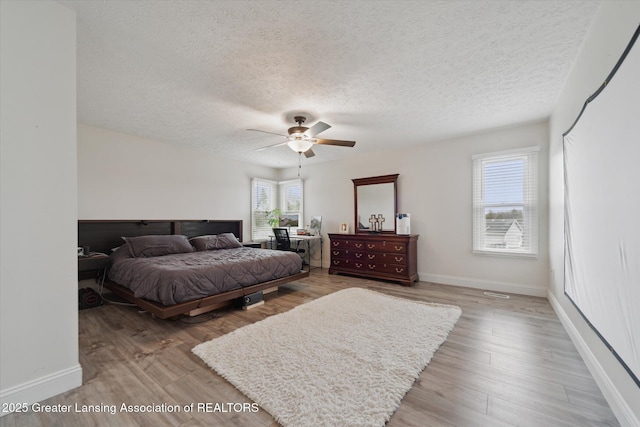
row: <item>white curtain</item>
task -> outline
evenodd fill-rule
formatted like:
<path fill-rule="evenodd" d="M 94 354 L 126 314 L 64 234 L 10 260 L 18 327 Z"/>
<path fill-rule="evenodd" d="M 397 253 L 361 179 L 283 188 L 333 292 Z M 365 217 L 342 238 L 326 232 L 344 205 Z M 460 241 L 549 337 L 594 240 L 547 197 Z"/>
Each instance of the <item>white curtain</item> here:
<path fill-rule="evenodd" d="M 565 201 L 565 292 L 586 319 L 623 364 L 640 387 L 640 368 L 640 222 L 638 218 L 640 208 L 640 84 L 640 46 L 636 46 L 631 51 L 616 73 L 603 89 L 586 107 L 575 125 L 564 137 Z"/>

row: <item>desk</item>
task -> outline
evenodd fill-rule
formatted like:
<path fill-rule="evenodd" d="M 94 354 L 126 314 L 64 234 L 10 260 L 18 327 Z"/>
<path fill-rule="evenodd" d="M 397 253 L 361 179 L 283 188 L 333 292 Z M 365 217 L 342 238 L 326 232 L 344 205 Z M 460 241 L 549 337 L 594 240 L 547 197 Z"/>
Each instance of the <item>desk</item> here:
<path fill-rule="evenodd" d="M 306 255 L 305 255 L 309 268 L 309 272 L 311 269 L 311 243 L 314 241 L 318 241 L 320 244 L 320 266 L 314 268 L 322 268 L 322 239 L 321 235 L 290 235 L 290 239 L 293 243 L 295 241 L 297 245 L 301 242 L 306 242 Z"/>
<path fill-rule="evenodd" d="M 249 241 L 247 242 L 242 242 L 242 244 L 244 247 L 253 248 L 262 248 L 262 243 L 260 242 Z"/>

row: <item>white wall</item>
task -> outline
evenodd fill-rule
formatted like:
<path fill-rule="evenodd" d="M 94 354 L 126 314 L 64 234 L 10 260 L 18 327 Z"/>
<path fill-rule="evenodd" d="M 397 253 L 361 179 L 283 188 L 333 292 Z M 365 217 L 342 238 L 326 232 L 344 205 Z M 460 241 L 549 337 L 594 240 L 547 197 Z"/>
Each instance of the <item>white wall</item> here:
<path fill-rule="evenodd" d="M 352 157 L 342 161 L 303 166 L 301 174 L 305 184 L 305 224 L 315 215 L 323 215 L 322 233 L 337 232 L 340 223 L 348 222 L 353 232 L 354 222 L 353 178 L 399 173 L 398 190 L 398 207 L 400 212 L 411 214 L 411 233 L 420 235 L 418 242 L 418 269 L 420 280 L 540 296 L 546 296 L 548 283 L 547 218 L 547 180 L 548 126 L 546 122 L 516 126 L 405 149 Z M 539 186 L 540 214 L 539 255 L 537 259 L 508 258 L 472 254 L 472 155 L 530 146 L 540 146 L 540 181 Z M 296 175 L 297 167 L 281 171 L 280 179 L 287 179 Z M 328 239 L 325 240 L 323 265 L 329 267 Z"/>
<path fill-rule="evenodd" d="M 411 213 L 412 232 L 421 235 L 418 244 L 418 270 L 422 280 L 532 295 L 546 296 L 548 280 L 547 225 L 547 167 L 548 126 L 546 122 L 517 126 L 406 149 L 353 157 L 342 161 L 303 166 L 302 173 L 305 189 L 305 224 L 309 223 L 312 216 L 323 215 L 322 233 L 337 232 L 340 223 L 348 222 L 353 230 L 353 178 L 399 173 L 399 210 Z M 296 177 L 297 167 L 280 171 L 269 168 L 221 159 L 206 151 L 183 148 L 85 125 L 78 125 L 78 200 L 79 219 L 244 219 L 244 240 L 250 240 L 250 179 L 254 176 L 270 179 L 291 179 Z M 471 254 L 471 156 L 478 153 L 491 152 L 536 145 L 540 147 L 540 253 L 538 259 L 528 259 L 480 256 Z M 328 239 L 325 239 L 323 265 L 329 266 Z"/>
<path fill-rule="evenodd" d="M 250 183 L 253 176 L 274 180 L 277 172 L 273 169 L 220 158 L 205 150 L 183 148 L 129 135 L 80 124 L 78 128 L 78 215 L 80 219 L 100 219 L 105 220 L 128 219 L 220 219 L 243 220 L 243 237 L 245 241 L 251 240 L 250 227 Z"/>
<path fill-rule="evenodd" d="M 78 360 L 77 263 L 76 251 L 77 217 L 75 36 L 75 13 L 51 1 L 1 1 L 0 6 L 1 25 L 0 90 L 2 94 L 0 109 L 0 185 L 1 189 L 0 230 L 0 402 L 36 402 L 81 385 L 82 373 Z"/>
<path fill-rule="evenodd" d="M 586 100 L 603 82 L 613 68 L 640 22 L 640 2 L 636 1 L 603 2 L 567 81 L 550 120 L 549 182 L 550 186 L 549 216 L 550 220 L 549 236 L 551 274 L 549 298 L 618 418 L 623 425 L 640 426 L 640 389 L 585 322 L 564 294 L 564 218 L 562 146 L 562 134 L 572 125 Z M 635 194 L 635 183 L 629 194 Z"/>

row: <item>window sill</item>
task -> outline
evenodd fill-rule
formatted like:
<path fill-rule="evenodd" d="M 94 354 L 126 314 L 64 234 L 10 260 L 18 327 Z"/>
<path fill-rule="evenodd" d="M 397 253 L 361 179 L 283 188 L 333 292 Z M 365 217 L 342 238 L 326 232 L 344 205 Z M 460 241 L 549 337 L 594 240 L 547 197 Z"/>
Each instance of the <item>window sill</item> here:
<path fill-rule="evenodd" d="M 490 250 L 472 250 L 473 254 L 484 256 L 491 256 L 511 258 L 537 259 L 538 259 L 538 253 L 529 253 L 508 251 Z"/>

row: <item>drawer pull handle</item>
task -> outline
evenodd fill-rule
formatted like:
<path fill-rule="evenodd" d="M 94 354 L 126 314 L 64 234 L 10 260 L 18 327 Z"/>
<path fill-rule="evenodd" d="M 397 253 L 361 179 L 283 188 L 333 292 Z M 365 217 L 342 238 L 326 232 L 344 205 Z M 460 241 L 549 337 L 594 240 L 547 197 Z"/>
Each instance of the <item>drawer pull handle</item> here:
<path fill-rule="evenodd" d="M 370 260 L 371 260 L 375 259 L 376 255 L 374 254 L 369 254 L 367 255 Z"/>
<path fill-rule="evenodd" d="M 356 243 L 355 246 L 357 248 L 362 248 L 362 243 Z"/>
<path fill-rule="evenodd" d="M 371 249 L 375 248 L 375 244 L 367 244 L 367 246 L 370 250 Z"/>
<path fill-rule="evenodd" d="M 333 255 L 337 256 L 338 255 L 341 253 L 338 251 L 333 251 Z"/>
<path fill-rule="evenodd" d="M 336 246 L 339 246 L 340 242 L 338 242 L 335 241 L 333 242 L 332 243 L 334 247 Z"/>
<path fill-rule="evenodd" d="M 355 265 L 357 268 L 361 268 L 362 267 L 362 263 L 355 263 Z"/>
<path fill-rule="evenodd" d="M 404 268 L 395 268 L 395 271 L 398 273 L 402 273 L 404 270 Z"/>
<path fill-rule="evenodd" d="M 376 265 L 374 264 L 369 264 L 368 266 L 370 270 L 371 270 L 375 269 Z"/>
<path fill-rule="evenodd" d="M 361 258 L 363 254 L 361 253 L 355 253 L 355 257 L 357 258 Z"/>
<path fill-rule="evenodd" d="M 398 245 L 394 246 L 396 251 L 399 251 L 403 249 L 403 247 L 401 246 L 396 246 Z"/>
<path fill-rule="evenodd" d="M 403 257 L 395 257 L 395 261 L 398 262 L 399 262 L 403 261 Z"/>

